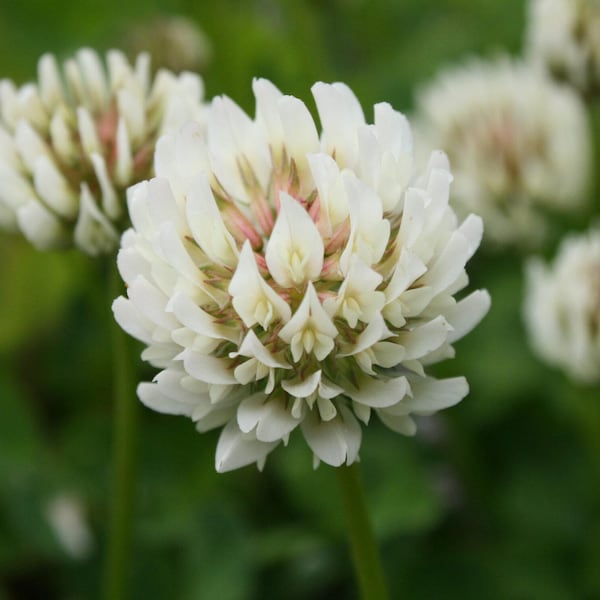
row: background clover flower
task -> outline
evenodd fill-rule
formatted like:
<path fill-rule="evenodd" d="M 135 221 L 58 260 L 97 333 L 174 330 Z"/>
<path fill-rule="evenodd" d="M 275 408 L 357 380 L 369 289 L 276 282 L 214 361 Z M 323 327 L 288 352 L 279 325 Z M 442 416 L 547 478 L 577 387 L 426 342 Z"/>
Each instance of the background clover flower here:
<path fill-rule="evenodd" d="M 500 59 L 490 63 L 478 60 L 444 71 L 421 92 L 418 100 L 424 148 L 441 147 L 447 151 L 455 178 L 452 190 L 452 200 L 461 215 L 473 211 L 481 215 L 486 225 L 486 237 L 498 244 L 517 244 L 534 246 L 542 241 L 547 233 L 549 212 L 568 213 L 582 207 L 590 170 L 590 137 L 586 112 L 581 100 L 571 89 L 554 82 L 542 70 L 523 63 Z"/>
<path fill-rule="evenodd" d="M 530 0 L 529 5 L 526 40 L 527 52 L 531 59 L 540 63 L 550 70 L 557 78 L 567 80 L 585 93 L 596 91 L 600 82 L 600 6 L 596 0 Z"/>
<path fill-rule="evenodd" d="M 39 249 L 63 248 L 74 245 L 92 256 L 108 252 L 117 246 L 120 233 L 126 225 L 125 189 L 131 184 L 151 176 L 154 147 L 158 136 L 192 118 L 202 119 L 203 82 L 198 76 L 186 72 L 177 76 L 163 69 L 151 80 L 148 55 L 140 54 L 133 66 L 119 51 L 108 51 L 105 62 L 91 49 L 82 49 L 60 67 L 52 54 L 43 55 L 38 64 L 38 81 L 18 87 L 10 80 L 0 81 L 0 224 L 9 229 L 19 229 Z"/>
<path fill-rule="evenodd" d="M 207 116 L 207 136 L 195 122 L 159 140 L 155 161 L 156 178 L 129 188 L 128 204 L 133 226 L 123 236 L 117 264 L 127 285 L 127 297 L 117 297 L 112 307 L 120 326 L 147 345 L 142 357 L 161 370 L 152 383 L 141 383 L 137 391 L 143 403 L 159 412 L 188 415 L 200 431 L 223 427 L 216 451 L 216 470 L 225 471 L 255 462 L 262 467 L 268 453 L 299 427 L 316 460 L 337 466 L 357 460 L 361 439 L 361 423 L 367 424 L 373 412 L 391 429 L 409 435 L 416 432 L 412 414 L 428 414 L 458 403 L 469 391 L 464 377 L 437 380 L 426 373 L 425 366 L 453 355 L 452 343 L 471 329 L 487 311 L 490 299 L 485 291 L 476 291 L 458 301 L 454 296 L 468 284 L 464 266 L 478 246 L 482 233 L 481 219 L 471 215 L 460 224 L 447 202 L 451 177 L 444 153 L 434 152 L 426 169 L 417 175 L 413 168 L 411 131 L 405 117 L 385 103 L 374 105 L 374 124 L 367 124 L 358 100 L 346 85 L 317 83 L 312 88 L 322 126 L 321 134 L 303 101 L 281 93 L 270 81 L 255 79 L 256 117 L 252 119 L 227 97 L 214 98 Z"/>
<path fill-rule="evenodd" d="M 527 269 L 527 286 L 524 307 L 525 320 L 532 345 L 538 354 L 549 363 L 565 370 L 573 379 L 588 383 L 600 380 L 600 231 L 595 229 L 584 235 L 572 235 L 564 240 L 553 264 L 546 265 L 538 259 L 531 259 Z"/>

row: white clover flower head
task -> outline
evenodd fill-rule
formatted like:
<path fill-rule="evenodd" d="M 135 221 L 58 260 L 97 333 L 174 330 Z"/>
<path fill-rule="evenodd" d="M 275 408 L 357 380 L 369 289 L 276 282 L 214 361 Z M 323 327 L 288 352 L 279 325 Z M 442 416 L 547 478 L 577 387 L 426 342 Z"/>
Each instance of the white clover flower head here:
<path fill-rule="evenodd" d="M 75 246 L 92 256 L 116 249 L 121 231 L 128 225 L 125 198 L 126 187 L 152 176 L 152 158 L 158 135 L 177 128 L 190 119 L 203 120 L 203 82 L 198 76 L 187 72 L 177 76 L 164 69 L 151 79 L 148 55 L 140 54 L 132 66 L 120 51 L 109 51 L 104 62 L 94 50 L 83 48 L 60 67 L 52 54 L 42 56 L 38 64 L 38 81 L 18 87 L 10 80 L 0 80 L 0 224 L 9 229 L 19 229 L 39 250 Z"/>
<path fill-rule="evenodd" d="M 569 82 L 585 93 L 597 92 L 600 85 L 600 3 L 596 0 L 529 0 L 526 40 L 526 53 L 530 59 L 542 65 L 558 78 Z"/>
<path fill-rule="evenodd" d="M 443 71 L 419 93 L 418 102 L 421 140 L 424 148 L 443 147 L 448 154 L 455 179 L 452 190 L 452 201 L 460 215 L 475 212 L 481 215 L 486 226 L 486 238 L 497 245 L 518 245 L 531 248 L 542 243 L 549 233 L 549 214 L 563 214 L 576 211 L 583 206 L 590 170 L 591 143 L 585 107 L 574 91 L 551 80 L 544 71 L 531 65 L 501 57 L 491 62 L 473 60 L 463 65 Z"/>
<path fill-rule="evenodd" d="M 580 382 L 591 383 L 600 381 L 600 229 L 595 228 L 586 234 L 571 235 L 563 241 L 552 265 L 546 265 L 538 258 L 529 260 L 526 271 L 526 292 L 524 304 L 524 317 L 532 346 L 538 355 L 550 364 L 564 370 L 571 378 Z"/>
<path fill-rule="evenodd" d="M 451 177 L 444 153 L 434 153 L 426 170 L 418 175 L 413 170 L 411 132 L 405 117 L 385 103 L 375 105 L 374 124 L 367 124 L 358 100 L 346 85 L 317 83 L 312 88 L 322 126 L 321 134 L 303 101 L 283 94 L 270 82 L 259 78 L 253 82 L 257 114 L 252 120 L 229 97 L 214 98 L 207 117 L 207 136 L 198 135 L 194 122 L 161 139 L 156 150 L 156 178 L 130 188 L 128 201 L 133 227 L 124 233 L 117 261 L 128 292 L 113 303 L 115 318 L 124 329 L 147 345 L 142 357 L 161 370 L 152 383 L 141 383 L 137 391 L 142 402 L 157 411 L 190 416 L 200 432 L 223 426 L 216 453 L 216 469 L 223 472 L 256 462 L 261 469 L 268 453 L 299 427 L 316 460 L 336 466 L 357 461 L 361 439 L 361 422 L 367 425 L 373 411 L 390 429 L 409 435 L 416 431 L 411 415 L 428 414 L 456 404 L 468 393 L 467 382 L 461 377 L 437 381 L 425 372 L 425 366 L 453 355 L 452 343 L 471 329 L 488 310 L 489 296 L 478 290 L 458 301 L 454 296 L 468 284 L 464 265 L 480 244 L 482 221 L 473 215 L 460 224 L 447 202 Z"/>

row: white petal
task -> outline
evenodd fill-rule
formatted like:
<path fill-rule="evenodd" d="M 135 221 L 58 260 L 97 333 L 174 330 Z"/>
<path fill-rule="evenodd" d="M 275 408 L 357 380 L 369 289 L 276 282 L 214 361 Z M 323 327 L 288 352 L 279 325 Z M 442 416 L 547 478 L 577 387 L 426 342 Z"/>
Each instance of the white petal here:
<path fill-rule="evenodd" d="M 198 244 L 211 259 L 220 264 L 232 267 L 236 265 L 238 252 L 234 239 L 225 226 L 207 179 L 205 175 L 201 174 L 194 178 L 187 191 L 186 214 L 192 235 Z"/>
<path fill-rule="evenodd" d="M 287 407 L 287 400 L 282 397 L 266 397 L 261 392 L 245 399 L 240 403 L 237 413 L 237 421 L 240 428 L 243 432 L 247 433 L 255 429 L 256 438 L 262 442 L 275 442 L 285 439 L 299 423 L 298 419 L 293 417 Z"/>
<path fill-rule="evenodd" d="M 449 310 L 445 311 L 446 318 L 453 329 L 448 336 L 448 342 L 451 343 L 461 338 L 473 329 L 487 313 L 491 305 L 491 299 L 489 293 L 485 290 L 477 290 L 461 300 Z"/>
<path fill-rule="evenodd" d="M 364 376 L 358 380 L 358 389 L 352 388 L 345 389 L 345 393 L 356 402 L 369 406 L 378 408 L 392 406 L 401 401 L 407 393 L 409 389 L 408 383 L 405 377 L 400 377 L 384 381 Z"/>
<path fill-rule="evenodd" d="M 112 309 L 115 319 L 121 328 L 130 335 L 146 344 L 152 344 L 152 335 L 150 328 L 152 325 L 147 319 L 142 316 L 136 306 L 129 300 L 120 295 L 112 304 Z"/>
<path fill-rule="evenodd" d="M 229 367 L 230 361 L 212 356 L 206 356 L 188 349 L 183 352 L 178 358 L 183 359 L 186 372 L 201 381 L 213 384 L 219 384 L 224 385 L 238 383 L 232 371 Z"/>
<path fill-rule="evenodd" d="M 311 87 L 316 104 L 323 130 L 323 139 L 326 151 L 330 154 L 335 155 L 336 161 L 342 166 L 354 166 L 358 150 L 356 131 L 358 127 L 365 124 L 364 115 L 359 102 L 349 87 L 342 83 L 327 84 L 319 82 Z"/>
<path fill-rule="evenodd" d="M 291 310 L 289 306 L 264 280 L 260 274 L 250 243 L 246 240 L 239 256 L 239 261 L 230 283 L 228 290 L 232 298 L 232 303 L 236 311 L 247 327 L 251 327 L 258 322 L 264 329 L 268 328 L 273 320 L 281 319 L 284 323 L 290 320 Z"/>
<path fill-rule="evenodd" d="M 21 230 L 26 238 L 37 248 L 41 250 L 53 249 L 66 247 L 69 242 L 69 238 L 68 231 L 64 224 L 37 201 L 33 200 L 21 206 L 17 211 L 17 219 Z"/>
<path fill-rule="evenodd" d="M 413 397 L 404 399 L 402 403 L 410 411 L 418 414 L 422 413 L 427 414 L 453 406 L 460 402 L 469 393 L 469 387 L 465 377 L 460 377 L 438 380 L 428 377 L 426 378 L 411 378 L 411 388 Z"/>
<path fill-rule="evenodd" d="M 102 146 L 99 139 L 94 121 L 88 109 L 80 105 L 77 109 L 77 116 L 78 130 L 83 151 L 88 156 L 94 153 L 102 153 Z"/>
<path fill-rule="evenodd" d="M 339 409 L 338 415 L 330 421 L 323 421 L 316 415 L 316 411 L 310 411 L 302 423 L 302 431 L 307 443 L 317 458 L 332 466 L 341 466 L 344 462 L 349 465 L 356 461 L 361 441 L 362 434 L 360 426 L 349 409 L 342 405 Z"/>
<path fill-rule="evenodd" d="M 278 442 L 267 443 L 258 441 L 252 434 L 244 434 L 239 428 L 236 421 L 233 418 L 224 428 L 219 438 L 216 451 L 215 468 L 220 473 L 230 471 L 250 464 L 256 462 L 259 470 L 263 467 L 268 453 L 275 448 Z"/>
<path fill-rule="evenodd" d="M 448 339 L 448 332 L 451 331 L 451 327 L 442 315 L 434 319 L 409 331 L 400 331 L 395 341 L 405 347 L 406 351 L 406 359 L 420 358 L 439 348 Z"/>
<path fill-rule="evenodd" d="M 322 239 L 318 230 L 308 213 L 294 198 L 281 191 L 280 196 L 280 209 L 265 252 L 266 263 L 272 276 L 277 283 L 284 287 L 298 286 L 308 280 L 313 280 L 319 277 L 323 264 L 324 247 Z"/>
<path fill-rule="evenodd" d="M 46 156 L 40 156 L 35 163 L 34 174 L 34 183 L 37 193 L 45 202 L 48 206 L 61 216 L 68 219 L 72 218 L 77 214 L 78 208 L 78 199 L 61 172 L 57 168 L 55 163 Z"/>

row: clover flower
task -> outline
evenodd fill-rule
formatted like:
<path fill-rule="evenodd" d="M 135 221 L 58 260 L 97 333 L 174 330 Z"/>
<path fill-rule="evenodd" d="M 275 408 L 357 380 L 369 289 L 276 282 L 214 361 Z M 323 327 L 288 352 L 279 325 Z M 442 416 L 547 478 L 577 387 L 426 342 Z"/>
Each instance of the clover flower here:
<path fill-rule="evenodd" d="M 527 54 L 534 60 L 545 66 L 559 79 L 567 80 L 585 93 L 597 91 L 600 81 L 600 4 L 595 0 L 532 0 L 529 4 L 526 40 Z"/>
<path fill-rule="evenodd" d="M 91 255 L 108 252 L 117 246 L 120 234 L 127 224 L 125 189 L 131 184 L 152 176 L 152 158 L 157 137 L 172 128 L 177 129 L 190 118 L 202 119 L 203 83 L 198 76 L 188 73 L 177 76 L 163 69 L 151 81 L 148 55 L 140 54 L 133 67 L 119 51 L 108 51 L 105 63 L 91 49 L 81 49 L 60 68 L 52 54 L 43 55 L 38 64 L 38 81 L 18 87 L 10 80 L 0 81 L 0 224 L 9 229 L 18 229 L 39 249 L 48 249 L 75 246 Z"/>
<path fill-rule="evenodd" d="M 208 112 L 206 137 L 195 122 L 159 140 L 155 162 L 156 178 L 129 188 L 128 203 L 133 227 L 124 233 L 117 262 L 128 291 L 112 304 L 117 322 L 147 346 L 141 357 L 161 370 L 152 382 L 140 383 L 137 393 L 144 404 L 160 412 L 190 416 L 200 432 L 223 426 L 216 450 L 216 469 L 223 472 L 256 462 L 261 469 L 268 453 L 299 427 L 316 460 L 336 466 L 356 462 L 361 442 L 361 423 L 367 424 L 373 412 L 392 430 L 410 435 L 416 431 L 412 415 L 428 414 L 458 403 L 469 391 L 463 377 L 438 380 L 425 373 L 426 366 L 455 354 L 451 344 L 472 328 L 489 308 L 488 293 L 478 290 L 458 301 L 454 295 L 466 286 L 465 264 L 478 246 L 482 233 L 481 219 L 471 215 L 461 225 L 447 202 L 451 177 L 445 155 L 436 151 L 422 174 L 413 171 L 411 132 L 406 118 L 386 103 L 375 105 L 374 124 L 367 124 L 358 100 L 346 85 L 317 83 L 312 88 L 322 126 L 321 135 L 303 101 L 283 94 L 269 80 L 255 79 L 256 117 L 252 119 L 227 97 L 215 97 Z"/>
<path fill-rule="evenodd" d="M 586 112 L 579 98 L 572 90 L 553 81 L 541 69 L 502 58 L 490 63 L 478 60 L 444 71 L 420 93 L 418 100 L 424 148 L 443 147 L 448 154 L 455 178 L 451 199 L 460 215 L 473 211 L 481 215 L 486 226 L 486 238 L 498 245 L 513 244 L 532 247 L 540 244 L 548 234 L 549 214 L 574 212 L 582 206 L 588 180 L 591 150 Z"/>
<path fill-rule="evenodd" d="M 563 241 L 553 265 L 547 266 L 539 259 L 531 259 L 526 268 L 526 293 L 524 305 L 525 321 L 533 348 L 546 361 L 565 370 L 573 379 L 588 383 L 600 380 L 600 230 L 596 229 L 584 235 L 572 235 Z"/>

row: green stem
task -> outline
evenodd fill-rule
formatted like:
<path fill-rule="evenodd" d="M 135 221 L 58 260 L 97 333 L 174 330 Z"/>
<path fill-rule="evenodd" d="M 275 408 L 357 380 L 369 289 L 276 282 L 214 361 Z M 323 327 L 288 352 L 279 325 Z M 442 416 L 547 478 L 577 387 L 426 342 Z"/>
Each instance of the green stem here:
<path fill-rule="evenodd" d="M 360 587 L 363 600 L 387 600 L 388 596 L 384 574 L 379 553 L 369 519 L 365 501 L 365 497 L 358 462 L 348 466 L 340 466 L 336 470 L 347 522 L 348 533 L 354 565 Z"/>
<path fill-rule="evenodd" d="M 132 552 L 132 520 L 135 482 L 137 435 L 137 403 L 135 391 L 134 368 L 131 349 L 131 338 L 116 324 L 111 313 L 114 409 L 114 435 L 112 483 L 106 571 L 105 600 L 121 600 L 128 597 L 128 581 Z M 109 308 L 114 298 L 121 294 L 123 286 L 115 266 L 111 265 L 113 276 Z"/>

